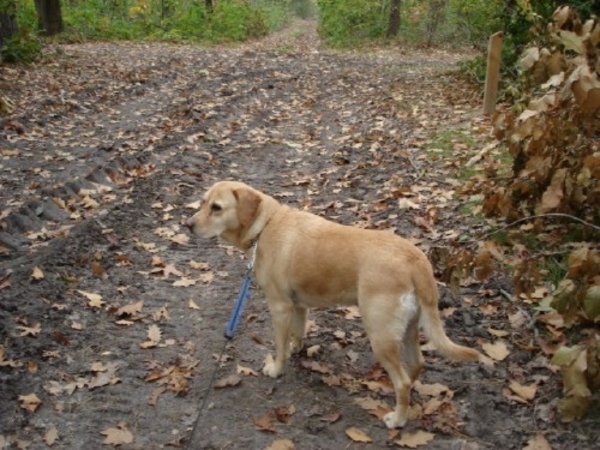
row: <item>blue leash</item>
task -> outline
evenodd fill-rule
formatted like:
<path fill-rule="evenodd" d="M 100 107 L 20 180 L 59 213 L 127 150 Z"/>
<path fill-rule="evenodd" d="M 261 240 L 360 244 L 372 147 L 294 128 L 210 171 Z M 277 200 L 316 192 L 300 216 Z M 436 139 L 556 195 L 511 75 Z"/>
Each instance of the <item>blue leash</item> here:
<path fill-rule="evenodd" d="M 257 240 L 251 250 L 250 260 L 248 264 L 248 268 L 244 276 L 240 290 L 232 312 L 226 327 L 225 336 L 228 339 L 232 339 L 237 328 L 246 302 L 250 297 L 251 276 L 256 257 L 257 247 Z"/>
<path fill-rule="evenodd" d="M 232 339 L 237 328 L 246 302 L 250 297 L 250 291 L 252 267 L 249 267 L 247 270 L 242 282 L 240 290 L 232 312 L 226 327 L 225 336 L 228 339 Z"/>

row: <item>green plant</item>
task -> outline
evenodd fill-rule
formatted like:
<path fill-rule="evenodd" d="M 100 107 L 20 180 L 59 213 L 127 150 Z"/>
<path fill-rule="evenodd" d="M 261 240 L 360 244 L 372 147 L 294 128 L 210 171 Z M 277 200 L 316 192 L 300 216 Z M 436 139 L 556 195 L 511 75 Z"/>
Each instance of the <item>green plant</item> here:
<path fill-rule="evenodd" d="M 386 17 L 382 13 L 381 2 L 377 0 L 348 0 L 344 1 L 334 0 L 317 0 L 319 11 L 319 35 L 330 45 L 340 47 L 354 46 L 369 39 L 374 39 L 384 35 L 386 28 Z"/>
<path fill-rule="evenodd" d="M 23 28 L 5 42 L 4 46 L 0 48 L 0 60 L 9 63 L 23 62 L 28 63 L 33 62 L 40 54 L 43 47 L 42 41 L 33 33 L 24 28 Z"/>

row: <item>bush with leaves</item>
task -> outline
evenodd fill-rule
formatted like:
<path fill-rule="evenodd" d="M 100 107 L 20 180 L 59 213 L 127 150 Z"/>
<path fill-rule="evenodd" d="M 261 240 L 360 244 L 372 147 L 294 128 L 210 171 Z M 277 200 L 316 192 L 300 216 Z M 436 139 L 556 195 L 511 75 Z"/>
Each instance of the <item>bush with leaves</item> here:
<path fill-rule="evenodd" d="M 574 8 L 566 6 L 557 9 L 544 33 L 533 36 L 531 45 L 526 48 L 519 61 L 521 80 L 515 90 L 521 97 L 511 110 L 497 116 L 494 121 L 495 134 L 507 148 L 512 158 L 512 171 L 508 177 L 496 179 L 485 188 L 484 213 L 514 221 L 525 217 L 544 218 L 549 216 L 567 218 L 587 229 L 587 242 L 568 243 L 572 251 L 566 259 L 566 275 L 539 309 L 545 313 L 559 313 L 566 332 L 562 337 L 564 346 L 554 356 L 553 363 L 562 366 L 565 396 L 558 405 L 563 421 L 570 421 L 582 416 L 591 403 L 592 393 L 600 391 L 600 335 L 596 326 L 600 321 L 600 255 L 598 245 L 600 210 L 600 23 L 595 19 L 583 20 Z M 532 279 L 536 265 L 515 275 L 523 279 Z M 563 241 L 568 241 L 569 226 L 564 226 Z"/>
<path fill-rule="evenodd" d="M 378 0 L 317 0 L 319 11 L 319 33 L 322 39 L 332 46 L 351 46 L 363 41 L 384 36 L 387 25 L 387 17 L 382 9 L 382 3 Z"/>

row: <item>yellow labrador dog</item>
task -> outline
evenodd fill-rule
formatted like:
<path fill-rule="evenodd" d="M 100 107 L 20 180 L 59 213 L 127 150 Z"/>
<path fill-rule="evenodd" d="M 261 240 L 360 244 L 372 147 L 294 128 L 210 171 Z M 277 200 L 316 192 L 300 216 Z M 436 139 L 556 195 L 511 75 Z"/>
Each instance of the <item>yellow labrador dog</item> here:
<path fill-rule="evenodd" d="M 275 199 L 240 182 L 222 181 L 213 185 L 204 195 L 200 209 L 187 223 L 194 234 L 207 238 L 218 236 L 254 257 L 254 275 L 266 298 L 274 326 L 276 354 L 274 361 L 265 365 L 263 373 L 274 378 L 281 375 L 291 352 L 301 350 L 305 331 L 308 308 L 338 305 L 358 305 L 374 355 L 389 374 L 395 389 L 397 407 L 383 418 L 388 428 L 402 427 L 406 422 L 411 387 L 421 371 L 423 363 L 418 334 L 420 326 L 437 349 L 451 359 L 484 361 L 484 357 L 476 350 L 455 344 L 445 334 L 438 310 L 438 291 L 431 266 L 423 252 L 408 241 L 390 232 L 370 230 L 336 224 L 318 216 L 282 205 Z"/>

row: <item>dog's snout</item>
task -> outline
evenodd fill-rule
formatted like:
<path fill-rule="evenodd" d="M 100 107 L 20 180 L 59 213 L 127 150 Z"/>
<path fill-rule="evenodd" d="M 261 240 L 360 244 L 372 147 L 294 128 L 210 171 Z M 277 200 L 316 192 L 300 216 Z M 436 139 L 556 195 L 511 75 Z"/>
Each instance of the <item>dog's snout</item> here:
<path fill-rule="evenodd" d="M 184 221 L 185 225 L 188 229 L 193 230 L 194 226 L 194 220 L 193 216 L 188 218 Z"/>

